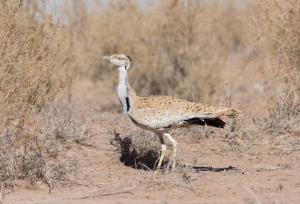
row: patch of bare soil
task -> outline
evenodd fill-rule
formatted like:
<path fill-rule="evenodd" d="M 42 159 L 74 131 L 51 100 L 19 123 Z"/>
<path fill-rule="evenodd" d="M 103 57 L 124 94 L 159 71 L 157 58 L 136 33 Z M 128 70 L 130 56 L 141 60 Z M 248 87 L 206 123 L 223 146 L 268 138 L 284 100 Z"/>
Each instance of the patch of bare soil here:
<path fill-rule="evenodd" d="M 178 163 L 192 166 L 205 167 L 210 166 L 215 168 L 232 166 L 236 169 L 218 172 L 206 171 L 193 172 L 189 167 L 184 170 L 177 169 L 174 173 L 160 173 L 129 167 L 121 163 L 119 153 L 111 142 L 115 136 L 114 129 L 121 134 L 125 134 L 127 128 L 136 129 L 121 113 L 110 112 L 96 107 L 94 120 L 93 125 L 83 143 L 74 143 L 66 153 L 78 159 L 78 172 L 72 177 L 68 183 L 56 188 L 49 194 L 47 186 L 41 184 L 29 189 L 19 189 L 13 192 L 4 189 L 4 203 L 13 204 L 21 203 L 26 204 L 40 203 L 45 204 L 64 204 L 83 203 L 87 204 L 102 203 L 208 203 L 300 203 L 300 140 L 298 135 L 293 136 L 272 138 L 263 135 L 254 140 L 242 140 L 237 143 L 230 143 L 222 137 L 218 137 L 197 135 L 196 127 L 189 130 L 176 130 L 173 135 L 178 140 Z M 145 134 L 140 137 L 150 137 L 159 145 L 157 138 L 149 134 Z M 87 94 L 94 94 L 91 87 L 87 85 L 90 91 L 83 91 Z M 81 98 L 91 99 L 90 96 L 81 95 Z M 136 128 L 137 134 L 141 132 Z M 109 104 L 104 100 L 104 104 Z M 91 105 L 96 106 L 96 102 Z"/>

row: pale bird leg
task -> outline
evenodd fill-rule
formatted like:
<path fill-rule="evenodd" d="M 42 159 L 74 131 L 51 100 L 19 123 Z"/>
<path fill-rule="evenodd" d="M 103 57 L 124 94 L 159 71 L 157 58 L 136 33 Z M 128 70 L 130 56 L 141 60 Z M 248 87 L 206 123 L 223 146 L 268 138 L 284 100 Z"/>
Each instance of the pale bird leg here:
<path fill-rule="evenodd" d="M 164 133 L 165 136 L 169 139 L 172 144 L 173 154 L 172 163 L 173 161 L 172 166 L 172 171 L 174 171 L 176 166 L 176 159 L 175 161 L 176 157 L 177 147 L 177 143 L 175 139 L 169 134 L 168 133 Z"/>
<path fill-rule="evenodd" d="M 162 144 L 161 147 L 161 153 L 159 161 L 157 168 L 158 169 L 160 169 L 162 164 L 162 162 L 164 158 L 167 148 L 168 147 L 164 144 Z"/>

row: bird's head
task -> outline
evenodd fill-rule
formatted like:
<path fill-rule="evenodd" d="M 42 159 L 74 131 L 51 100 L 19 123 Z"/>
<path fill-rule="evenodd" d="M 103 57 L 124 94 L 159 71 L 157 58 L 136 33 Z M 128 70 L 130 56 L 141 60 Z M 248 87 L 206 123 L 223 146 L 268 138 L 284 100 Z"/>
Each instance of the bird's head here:
<path fill-rule="evenodd" d="M 114 54 L 110 56 L 106 56 L 102 57 L 102 58 L 107 60 L 111 62 L 111 63 L 119 68 L 125 68 L 123 69 L 128 70 L 130 67 L 131 63 L 131 59 L 130 57 L 123 54 Z"/>

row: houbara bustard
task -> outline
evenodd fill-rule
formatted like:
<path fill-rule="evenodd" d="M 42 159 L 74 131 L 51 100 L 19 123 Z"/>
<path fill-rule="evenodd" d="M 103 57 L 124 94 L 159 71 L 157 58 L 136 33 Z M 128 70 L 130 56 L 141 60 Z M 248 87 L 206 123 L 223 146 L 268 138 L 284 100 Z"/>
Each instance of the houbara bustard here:
<path fill-rule="evenodd" d="M 177 142 L 168 132 L 171 128 L 185 127 L 191 125 L 199 125 L 204 126 L 206 125 L 218 128 L 222 128 L 225 126 L 225 122 L 219 118 L 223 116 L 228 117 L 234 117 L 240 112 L 230 108 L 216 107 L 192 102 L 169 96 L 159 96 L 139 97 L 131 87 L 128 81 L 128 70 L 130 69 L 132 62 L 130 57 L 123 54 L 113 54 L 115 55 L 101 57 L 109 61 L 118 68 L 119 74 L 119 83 L 117 89 L 117 93 L 123 108 L 123 112 L 130 118 L 133 123 L 141 128 L 154 132 L 158 137 L 161 144 L 161 153 L 157 167 L 160 170 L 167 148 L 164 141 L 164 136 L 169 139 L 172 144 L 173 151 L 172 160 L 172 169 L 175 169 L 176 162 L 175 160 L 176 156 Z"/>

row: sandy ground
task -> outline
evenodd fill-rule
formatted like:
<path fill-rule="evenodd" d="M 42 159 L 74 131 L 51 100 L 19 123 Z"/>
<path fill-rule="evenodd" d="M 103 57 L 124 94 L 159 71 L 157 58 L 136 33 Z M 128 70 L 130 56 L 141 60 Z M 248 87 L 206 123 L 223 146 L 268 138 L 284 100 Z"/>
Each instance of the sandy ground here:
<path fill-rule="evenodd" d="M 68 184 L 57 187 L 49 194 L 46 186 L 42 184 L 30 189 L 21 188 L 13 192 L 5 192 L 4 204 L 64 204 L 83 203 L 87 204 L 100 203 L 179 203 L 273 203 L 277 204 L 300 203 L 300 135 L 274 138 L 261 136 L 260 140 L 242 141 L 238 144 L 230 144 L 221 137 L 193 137 L 193 130 L 181 130 L 174 135 L 178 142 L 179 162 L 195 166 L 209 166 L 218 167 L 235 166 L 236 170 L 217 172 L 204 172 L 194 173 L 189 171 L 170 173 L 156 173 L 152 171 L 139 170 L 123 165 L 119 160 L 119 156 L 115 146 L 111 145 L 110 141 L 113 137 L 111 124 L 115 121 L 119 121 L 122 116 L 117 113 L 112 114 L 102 109 L 103 105 L 97 109 L 97 103 L 92 100 L 94 93 L 90 85 L 86 84 L 86 92 L 91 94 L 85 97 L 81 97 L 98 111 L 98 116 L 94 123 L 90 134 L 94 136 L 86 140 L 86 145 L 74 144 L 67 154 L 75 156 L 78 161 L 78 171 Z M 111 119 L 106 120 L 109 115 L 113 115 Z M 105 100 L 101 101 L 106 104 Z"/>

